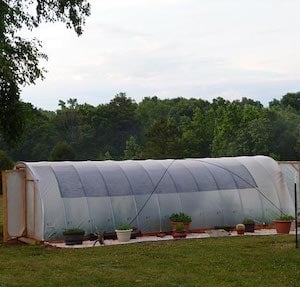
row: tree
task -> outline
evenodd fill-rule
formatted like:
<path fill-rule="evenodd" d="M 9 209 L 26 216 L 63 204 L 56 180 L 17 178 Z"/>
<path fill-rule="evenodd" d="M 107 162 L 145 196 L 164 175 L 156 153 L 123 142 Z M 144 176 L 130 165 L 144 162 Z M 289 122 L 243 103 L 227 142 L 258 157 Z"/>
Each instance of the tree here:
<path fill-rule="evenodd" d="M 30 84 L 34 84 L 37 79 L 44 77 L 45 70 L 39 65 L 40 59 L 47 59 L 47 56 L 40 51 L 41 47 L 41 43 L 36 39 L 26 40 L 17 33 L 22 29 L 26 28 L 30 30 L 37 28 L 41 22 L 64 22 L 68 28 L 73 28 L 78 35 L 82 35 L 82 29 L 85 19 L 90 13 L 90 4 L 85 0 L 51 0 L 45 1 L 39 0 L 35 1 L 21 0 L 2 0 L 0 3 L 0 105 L 1 109 L 0 126 L 0 132 L 7 141 L 11 140 L 14 141 L 18 139 L 21 133 L 24 123 L 24 119 L 20 113 L 19 100 L 21 86 Z"/>
<path fill-rule="evenodd" d="M 60 99 L 59 104 L 60 108 L 62 109 L 57 111 L 57 115 L 55 119 L 55 123 L 61 135 L 61 139 L 60 140 L 68 142 L 72 144 L 74 144 L 78 138 L 79 116 L 77 109 L 78 106 L 77 99 L 71 99 L 71 98 L 67 100 L 68 106 L 66 106 L 65 102 L 61 101 Z"/>
<path fill-rule="evenodd" d="M 138 122 L 136 118 L 136 113 L 137 105 L 134 100 L 129 97 L 127 97 L 125 93 L 119 93 L 111 100 L 109 104 L 104 107 L 104 113 L 107 125 L 106 126 L 106 142 L 105 144 L 110 146 L 114 149 L 111 150 L 113 157 L 117 159 L 122 158 L 123 152 L 125 148 L 126 141 L 131 135 L 135 135 L 138 131 Z"/>
<path fill-rule="evenodd" d="M 13 167 L 13 163 L 11 159 L 8 156 L 3 150 L 0 150 L 0 175 L 2 171 L 12 169 Z M 2 176 L 0 176 L 0 189 L 0 193 L 2 193 Z"/>
<path fill-rule="evenodd" d="M 182 158 L 182 152 L 181 139 L 182 133 L 176 124 L 174 120 L 169 119 L 167 120 L 163 120 L 155 121 L 147 132 L 146 135 L 146 142 L 144 150 L 142 154 L 145 158 L 161 159 L 168 158 Z"/>
<path fill-rule="evenodd" d="M 215 116 L 215 112 L 212 108 L 207 111 L 201 111 L 201 109 L 197 108 L 194 113 L 193 119 L 185 124 L 183 126 L 183 132 L 182 139 L 184 151 L 184 156 L 189 157 L 209 157 L 211 153 L 211 145 L 213 138 L 214 134 Z"/>
<path fill-rule="evenodd" d="M 55 146 L 50 155 L 49 160 L 54 161 L 75 160 L 75 153 L 71 146 L 65 142 L 60 142 Z"/>
<path fill-rule="evenodd" d="M 141 151 L 141 147 L 137 144 L 136 139 L 135 137 L 131 136 L 130 136 L 128 140 L 126 142 L 126 146 L 124 152 L 124 159 L 139 159 Z"/>
<path fill-rule="evenodd" d="M 275 99 L 269 103 L 269 106 L 274 108 L 275 107 L 279 107 L 279 106 L 286 110 L 287 109 L 292 109 L 297 112 L 300 112 L 300 92 L 296 92 L 298 93 L 288 93 L 282 97 L 282 98 L 280 101 Z"/>
<path fill-rule="evenodd" d="M 104 161 L 107 160 L 111 160 L 113 159 L 109 151 L 106 151 L 104 154 L 100 152 L 99 157 L 98 155 L 98 160 Z"/>
<path fill-rule="evenodd" d="M 49 156 L 54 145 L 59 141 L 57 136 L 58 132 L 52 118 L 56 117 L 55 116 L 55 112 L 51 112 L 39 110 L 35 108 L 29 103 L 21 103 L 23 112 L 25 114 L 26 120 L 24 127 L 24 131 L 17 145 L 10 153 L 13 158 L 20 160 L 30 161 L 41 160 L 47 160 Z"/>

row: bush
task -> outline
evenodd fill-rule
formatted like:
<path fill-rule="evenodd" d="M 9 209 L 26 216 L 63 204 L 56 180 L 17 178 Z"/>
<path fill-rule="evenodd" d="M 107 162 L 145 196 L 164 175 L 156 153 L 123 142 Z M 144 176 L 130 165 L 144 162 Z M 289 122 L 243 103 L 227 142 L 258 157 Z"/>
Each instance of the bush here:
<path fill-rule="evenodd" d="M 75 153 L 71 146 L 65 142 L 60 142 L 54 147 L 50 155 L 49 160 L 52 161 L 59 161 L 74 160 L 75 158 Z"/>
<path fill-rule="evenodd" d="M 14 164 L 13 162 L 3 150 L 0 150 L 0 194 L 2 194 L 2 177 L 1 175 L 2 171 L 7 170 L 9 170 L 13 168 Z"/>

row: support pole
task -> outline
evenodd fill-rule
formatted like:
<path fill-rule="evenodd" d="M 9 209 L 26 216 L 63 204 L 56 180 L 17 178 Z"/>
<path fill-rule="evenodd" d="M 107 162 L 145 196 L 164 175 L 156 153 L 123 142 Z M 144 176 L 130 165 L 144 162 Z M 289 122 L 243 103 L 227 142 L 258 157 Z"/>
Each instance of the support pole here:
<path fill-rule="evenodd" d="M 294 185 L 294 189 L 295 201 L 295 231 L 296 235 L 295 240 L 295 247 L 298 248 L 298 215 L 297 198 L 297 185 L 295 181 Z"/>

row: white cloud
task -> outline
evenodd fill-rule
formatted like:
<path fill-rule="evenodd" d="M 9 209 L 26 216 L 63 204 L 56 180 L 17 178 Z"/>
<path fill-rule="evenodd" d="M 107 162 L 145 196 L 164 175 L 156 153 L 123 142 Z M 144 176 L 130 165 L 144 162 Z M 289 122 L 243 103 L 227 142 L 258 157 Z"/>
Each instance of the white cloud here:
<path fill-rule="evenodd" d="M 300 80 L 300 57 L 298 57 L 300 42 L 298 35 L 300 2 L 291 0 L 283 1 L 276 0 L 254 1 L 218 0 L 126 0 L 96 1 L 92 0 L 92 16 L 88 18 L 84 35 L 78 38 L 73 31 L 65 29 L 63 24 L 45 24 L 34 34 L 44 42 L 44 51 L 50 56 L 46 67 L 49 71 L 45 81 L 24 89 L 22 98 L 41 108 L 56 109 L 58 100 L 77 96 L 79 102 L 87 101 L 93 105 L 108 101 L 117 93 L 122 91 L 139 101 L 145 96 L 172 97 L 178 96 L 212 98 L 219 95 L 229 98 L 247 96 L 258 99 L 266 103 L 274 97 L 279 97 L 288 92 L 297 88 L 296 82 Z"/>

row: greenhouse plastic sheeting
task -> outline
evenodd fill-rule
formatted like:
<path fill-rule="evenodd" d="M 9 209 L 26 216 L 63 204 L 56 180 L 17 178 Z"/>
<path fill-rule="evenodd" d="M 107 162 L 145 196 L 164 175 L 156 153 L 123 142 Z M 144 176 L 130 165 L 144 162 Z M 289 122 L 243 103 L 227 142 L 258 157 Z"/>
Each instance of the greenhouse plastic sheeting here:
<path fill-rule="evenodd" d="M 88 233 L 99 231 L 113 231 L 118 225 L 129 223 L 144 232 L 166 231 L 170 229 L 169 216 L 175 212 L 184 212 L 192 217 L 192 229 L 206 228 L 226 224 L 234 225 L 242 221 L 246 217 L 251 217 L 260 222 L 269 222 L 281 213 L 293 213 L 293 203 L 289 192 L 278 164 L 270 158 L 262 156 L 246 157 L 206 159 L 110 161 L 62 162 L 49 162 L 23 163 L 27 173 L 32 178 L 35 185 L 35 209 L 41 211 L 36 214 L 34 225 L 35 230 L 44 230 L 34 236 L 41 240 L 61 237 L 64 229 L 77 227 L 82 228 Z"/>

